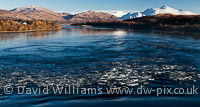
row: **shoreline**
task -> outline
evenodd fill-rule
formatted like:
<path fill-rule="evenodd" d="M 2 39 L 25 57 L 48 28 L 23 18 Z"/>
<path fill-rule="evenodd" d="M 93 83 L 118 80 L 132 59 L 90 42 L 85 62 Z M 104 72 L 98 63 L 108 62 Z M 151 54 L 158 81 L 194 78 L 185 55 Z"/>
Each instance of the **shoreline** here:
<path fill-rule="evenodd" d="M 146 16 L 138 18 L 129 19 L 124 21 L 100 21 L 94 22 L 80 23 L 72 24 L 72 26 L 91 26 L 98 27 L 117 28 L 125 29 L 142 30 L 151 30 L 170 31 L 174 31 L 193 32 L 200 32 L 200 15 L 182 15 L 164 14 L 160 14 L 158 15 L 150 16 Z"/>
<path fill-rule="evenodd" d="M 171 30 L 167 29 L 169 30 L 164 29 L 166 30 L 162 29 L 164 30 L 156 29 L 136 29 L 124 27 L 116 27 L 102 26 L 91 26 L 94 27 L 103 28 L 107 28 L 115 30 L 120 30 L 132 32 L 141 32 L 146 33 L 161 34 L 168 34 L 178 36 L 176 35 L 188 36 L 198 39 L 200 39 L 200 31 L 191 31 L 177 30 Z"/>
<path fill-rule="evenodd" d="M 38 30 L 34 30 L 20 31 L 0 31 L 0 35 L 2 33 L 21 33 L 34 32 L 47 31 L 55 31 L 63 29 L 64 28 L 59 28 L 61 29 L 44 29 Z"/>
<path fill-rule="evenodd" d="M 121 26 L 120 24 L 115 26 L 113 25 L 102 25 L 105 23 L 97 23 L 97 25 L 93 24 L 94 23 L 90 24 L 90 23 L 88 24 L 73 24 L 70 26 L 75 26 L 86 27 L 84 26 L 93 27 L 100 27 L 109 28 L 118 29 L 133 30 L 140 30 L 155 31 L 166 31 L 164 32 L 169 31 L 175 32 L 174 31 L 178 32 L 182 32 L 195 33 L 199 33 L 200 35 L 200 30 L 194 29 L 186 29 L 186 27 L 180 28 L 172 28 L 168 27 L 164 28 L 158 28 L 154 26 L 151 27 L 145 26 L 144 25 L 142 29 L 140 25 L 133 26 L 123 25 Z"/>
<path fill-rule="evenodd" d="M 53 22 L 49 21 L 41 20 L 30 20 L 32 21 L 26 20 L 22 20 L 18 19 L 14 20 L 8 19 L 0 19 L 1 23 L 0 24 L 0 33 L 17 33 L 32 32 L 43 31 L 58 30 L 62 28 L 60 24 L 58 23 Z M 24 24 L 21 23 L 26 23 Z"/>

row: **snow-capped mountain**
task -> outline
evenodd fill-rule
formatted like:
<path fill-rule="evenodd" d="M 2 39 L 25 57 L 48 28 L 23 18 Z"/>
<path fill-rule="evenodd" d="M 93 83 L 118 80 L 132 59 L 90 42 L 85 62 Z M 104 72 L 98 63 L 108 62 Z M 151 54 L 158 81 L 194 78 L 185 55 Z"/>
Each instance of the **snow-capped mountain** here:
<path fill-rule="evenodd" d="M 139 17 L 142 17 L 143 16 L 142 12 L 137 12 L 133 13 L 129 13 L 121 17 L 118 17 L 122 20 L 131 19 Z"/>
<path fill-rule="evenodd" d="M 121 17 L 125 15 L 126 13 L 127 15 L 127 12 L 121 11 L 117 11 L 115 12 L 111 15 L 115 15 L 117 17 Z"/>
<path fill-rule="evenodd" d="M 196 15 L 196 14 L 189 11 L 183 10 L 178 10 L 165 5 L 160 8 L 151 8 L 147 9 L 144 11 L 143 12 L 139 12 L 129 13 L 119 18 L 122 20 L 130 19 L 135 18 L 141 17 L 144 16 L 149 16 L 156 15 L 164 13 L 170 13 L 176 15 Z"/>
<path fill-rule="evenodd" d="M 131 10 L 96 10 L 94 11 L 101 12 L 105 12 L 113 15 L 117 17 L 121 17 L 129 13 L 134 11 L 135 12 L 137 11 Z"/>

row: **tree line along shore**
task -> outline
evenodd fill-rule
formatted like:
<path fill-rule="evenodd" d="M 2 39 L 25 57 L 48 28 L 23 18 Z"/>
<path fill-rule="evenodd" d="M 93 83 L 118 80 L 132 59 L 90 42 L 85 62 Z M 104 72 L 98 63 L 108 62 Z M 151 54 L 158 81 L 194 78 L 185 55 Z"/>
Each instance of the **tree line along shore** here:
<path fill-rule="evenodd" d="M 27 20 L 15 19 L 17 20 L 9 19 L 0 19 L 0 32 L 19 32 L 34 31 L 50 30 L 56 30 L 61 29 L 61 25 L 58 23 L 53 22 L 49 21 L 41 20 L 30 20 L 32 21 Z"/>
<path fill-rule="evenodd" d="M 104 27 L 119 28 L 132 29 L 147 30 L 145 29 L 152 30 L 166 30 L 195 31 L 200 31 L 200 15 L 183 15 L 163 14 L 158 14 L 160 15 L 150 16 L 146 16 L 138 18 L 130 19 L 123 21 L 99 21 L 93 22 L 79 23 L 73 24 L 71 25 L 78 26 L 89 26 Z M 22 32 L 33 31 L 52 30 L 56 30 L 61 29 L 61 25 L 59 23 L 50 21 L 42 20 L 31 20 L 13 19 L 0 19 L 0 32 Z"/>
<path fill-rule="evenodd" d="M 150 16 L 146 16 L 138 18 L 131 19 L 123 21 L 105 21 L 91 22 L 83 23 L 71 24 L 74 26 L 90 26 L 103 27 L 120 28 L 134 29 L 147 30 L 173 30 L 190 31 L 200 31 L 200 15 L 182 15 L 164 14 L 158 14 L 160 15 Z"/>

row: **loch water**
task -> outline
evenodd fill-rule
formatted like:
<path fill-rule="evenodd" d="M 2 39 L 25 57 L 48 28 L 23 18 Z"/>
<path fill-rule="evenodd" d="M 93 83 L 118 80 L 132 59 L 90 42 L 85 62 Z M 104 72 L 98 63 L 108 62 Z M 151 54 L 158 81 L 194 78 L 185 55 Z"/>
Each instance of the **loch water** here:
<path fill-rule="evenodd" d="M 81 106 L 95 106 L 99 107 L 106 106 L 120 106 L 135 107 L 140 106 L 144 107 L 149 106 L 168 107 L 172 106 L 176 107 L 180 106 L 182 107 L 187 106 L 200 107 L 200 94 L 190 95 L 163 95 L 157 96 L 155 92 L 151 94 L 147 94 L 137 95 L 133 94 L 111 95 L 104 93 L 104 89 L 102 94 L 73 95 L 55 94 L 51 93 L 47 95 L 25 95 L 27 94 L 19 95 L 13 92 L 13 93 L 9 95 L 4 94 L 4 87 L 8 85 L 14 87 L 20 86 L 33 87 L 41 87 L 49 85 L 74 85 L 78 87 L 97 88 L 101 87 L 103 89 L 110 87 L 120 87 L 137 89 L 141 85 L 147 88 L 162 88 L 166 87 L 173 88 L 182 88 L 193 87 L 200 88 L 200 34 L 196 33 L 171 32 L 151 31 L 138 31 L 123 29 L 100 28 L 94 27 L 78 27 L 64 26 L 64 29 L 57 31 L 31 32 L 23 33 L 0 33 L 0 102 L 0 106 L 53 106 L 51 107 L 60 106 Z"/>

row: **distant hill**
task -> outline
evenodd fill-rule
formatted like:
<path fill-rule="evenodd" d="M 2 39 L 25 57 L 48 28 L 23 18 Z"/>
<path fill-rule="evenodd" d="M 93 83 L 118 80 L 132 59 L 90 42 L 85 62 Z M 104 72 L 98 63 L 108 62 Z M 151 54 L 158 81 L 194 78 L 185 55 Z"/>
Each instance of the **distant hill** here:
<path fill-rule="evenodd" d="M 28 7 L 24 7 L 16 8 L 12 10 L 9 11 L 20 13 L 25 16 L 27 17 L 23 18 L 24 19 L 29 18 L 27 19 L 38 20 L 47 20 L 60 22 L 64 22 L 66 21 L 63 17 L 63 16 L 72 15 L 68 13 L 63 14 L 55 12 L 54 12 L 51 10 L 47 8 L 35 6 L 26 6 Z"/>
<path fill-rule="evenodd" d="M 30 19 L 28 17 L 23 14 L 16 12 L 14 12 L 6 10 L 0 10 L 0 18 L 13 18 L 26 19 Z"/>
<path fill-rule="evenodd" d="M 194 25 L 199 26 L 200 24 L 200 15 L 174 15 L 169 13 L 167 14 L 160 14 L 152 16 L 146 16 L 139 18 L 131 19 L 123 21 L 126 22 L 132 22 L 136 23 L 141 24 L 152 26 L 157 25 L 180 25 L 187 26 Z"/>
<path fill-rule="evenodd" d="M 180 30 L 189 31 L 200 31 L 200 15 L 174 15 L 169 13 L 167 14 L 160 14 L 152 16 L 146 16 L 138 18 L 130 19 L 123 21 L 112 21 L 102 22 L 104 21 L 98 22 L 94 22 L 78 24 L 73 24 L 76 26 L 85 25 L 101 27 L 121 28 L 134 29 L 138 29 L 143 30 L 147 29 L 148 30 L 165 30 L 176 31 Z"/>
<path fill-rule="evenodd" d="M 13 12 L 6 10 L 1 10 L 0 8 L 0 15 L 7 14 L 11 14 Z"/>
<path fill-rule="evenodd" d="M 90 11 L 77 14 L 73 15 L 69 13 L 61 13 L 55 12 L 47 8 L 35 6 L 29 6 L 25 7 L 22 7 L 13 9 L 9 11 L 10 10 L 0 10 L 0 18 L 8 18 L 28 20 L 46 20 L 58 22 L 63 23 L 70 23 L 83 22 L 100 21 L 110 21 L 121 20 L 117 18 L 117 17 L 107 13 L 102 12 L 98 12 Z"/>
<path fill-rule="evenodd" d="M 89 11 L 88 11 L 86 12 L 85 12 L 73 15 L 66 17 L 67 20 L 74 23 L 79 23 L 88 22 L 103 21 L 119 21 L 121 20 L 116 17 L 116 16 L 103 12 Z"/>
<path fill-rule="evenodd" d="M 174 15 L 196 15 L 196 14 L 189 11 L 183 10 L 178 10 L 165 5 L 159 8 L 149 8 L 142 12 L 137 12 L 129 13 L 119 18 L 122 20 L 124 20 L 136 18 L 146 16 L 150 16 L 166 13 L 170 13 Z"/>
<path fill-rule="evenodd" d="M 28 13 L 33 12 L 31 13 L 38 12 L 46 12 L 50 13 L 54 12 L 50 10 L 50 9 L 42 7 L 36 6 L 26 6 L 28 7 L 24 7 L 16 8 L 9 11 L 12 11 L 24 13 Z"/>

